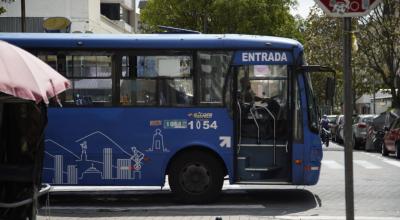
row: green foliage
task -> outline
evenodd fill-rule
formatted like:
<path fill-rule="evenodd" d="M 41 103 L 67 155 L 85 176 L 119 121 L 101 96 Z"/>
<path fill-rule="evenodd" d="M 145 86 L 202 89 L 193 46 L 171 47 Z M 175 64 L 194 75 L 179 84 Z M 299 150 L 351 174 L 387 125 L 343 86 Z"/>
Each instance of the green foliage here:
<path fill-rule="evenodd" d="M 306 59 L 309 64 L 317 64 L 329 66 L 336 70 L 336 80 L 337 84 L 336 89 L 335 105 L 340 107 L 343 100 L 343 32 L 342 19 L 340 18 L 329 17 L 323 14 L 322 10 L 317 7 L 313 7 L 308 18 L 305 21 L 304 43 L 305 49 Z M 373 82 L 379 82 L 378 78 L 374 71 L 366 65 L 367 61 L 367 57 L 363 53 L 353 50 L 352 58 L 353 86 L 353 100 L 354 102 L 365 93 L 372 93 Z M 314 89 L 316 92 L 319 103 L 325 103 L 325 82 L 326 74 L 314 74 L 312 78 Z M 380 87 L 379 83 L 375 87 L 375 91 Z M 356 29 L 356 23 L 354 22 L 353 29 Z M 357 36 L 358 40 L 362 36 Z"/>
<path fill-rule="evenodd" d="M 141 19 L 144 24 L 144 32 L 155 32 L 159 31 L 156 25 L 164 25 L 200 31 L 204 33 L 231 33 L 280 36 L 286 37 L 295 38 L 301 41 L 302 37 L 298 28 L 298 23 L 294 17 L 289 13 L 290 8 L 297 2 L 294 0 L 283 0 L 279 1 L 275 0 L 149 0 L 145 8 L 141 10 Z"/>
<path fill-rule="evenodd" d="M 0 6 L 0 15 L 6 12 L 5 8 L 2 6 Z M 9 3 L 16 1 L 14 0 L 0 0 L 0 2 Z"/>
<path fill-rule="evenodd" d="M 392 96 L 392 106 L 400 109 L 400 76 L 399 78 L 400 71 L 400 1 L 384 0 L 370 15 L 359 19 L 360 33 L 360 49 L 366 58 L 366 64 L 378 74 L 381 81 L 390 89 Z"/>

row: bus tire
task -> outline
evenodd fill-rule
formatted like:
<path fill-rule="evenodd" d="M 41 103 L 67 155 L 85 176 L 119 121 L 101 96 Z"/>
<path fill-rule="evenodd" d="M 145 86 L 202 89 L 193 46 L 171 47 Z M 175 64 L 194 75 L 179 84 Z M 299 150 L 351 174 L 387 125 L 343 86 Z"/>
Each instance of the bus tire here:
<path fill-rule="evenodd" d="M 172 191 L 180 202 L 189 203 L 203 203 L 215 201 L 218 198 L 222 188 L 224 175 L 223 176 L 224 171 L 222 166 L 215 156 L 202 151 L 191 151 L 178 155 L 171 163 L 169 170 L 168 180 Z"/>

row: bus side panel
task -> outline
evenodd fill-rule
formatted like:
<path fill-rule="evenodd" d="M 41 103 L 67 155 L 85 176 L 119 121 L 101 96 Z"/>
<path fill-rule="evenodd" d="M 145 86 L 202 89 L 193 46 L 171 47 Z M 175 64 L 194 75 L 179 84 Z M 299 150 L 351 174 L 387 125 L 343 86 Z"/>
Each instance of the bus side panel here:
<path fill-rule="evenodd" d="M 304 178 L 304 184 L 307 185 L 313 185 L 317 183 L 319 179 L 321 166 L 322 156 L 322 147 L 319 135 L 314 133 L 309 132 L 308 136 L 304 136 L 310 141 L 308 141 L 306 151 L 305 151 L 309 158 L 308 163 L 305 167 Z"/>
<path fill-rule="evenodd" d="M 72 185 L 164 185 L 164 172 L 169 159 L 182 148 L 196 144 L 202 144 L 211 148 L 221 156 L 225 163 L 230 174 L 232 173 L 232 165 L 233 151 L 232 145 L 233 123 L 225 108 L 50 108 L 48 112 L 49 122 L 46 131 L 44 168 L 43 181 L 57 185 L 67 184 Z"/>
<path fill-rule="evenodd" d="M 303 164 L 297 164 L 293 162 L 292 163 L 292 183 L 296 185 L 298 185 L 296 184 L 302 185 L 304 181 L 304 171 Z M 304 144 L 293 144 L 292 153 L 293 153 L 292 160 L 293 161 L 299 160 L 303 160 L 304 156 Z"/>

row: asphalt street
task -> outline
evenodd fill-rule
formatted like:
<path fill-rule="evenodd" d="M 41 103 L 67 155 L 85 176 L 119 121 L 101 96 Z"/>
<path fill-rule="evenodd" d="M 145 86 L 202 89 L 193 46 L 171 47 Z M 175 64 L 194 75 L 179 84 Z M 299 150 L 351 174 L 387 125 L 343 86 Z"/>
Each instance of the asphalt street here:
<path fill-rule="evenodd" d="M 236 219 L 296 219 L 309 220 L 319 219 L 326 220 L 345 219 L 344 151 L 342 146 L 332 143 L 329 148 L 324 147 L 324 155 L 319 183 L 314 186 L 257 186 L 225 185 L 221 198 L 217 203 L 202 205 L 189 205 L 177 204 L 169 190 L 168 186 L 161 189 L 157 187 L 56 187 L 47 199 L 42 201 L 43 206 L 39 211 L 38 219 L 105 219 L 109 220 L 120 219 L 213 219 L 220 216 L 223 220 Z M 396 160 L 393 156 L 383 157 L 377 153 L 369 153 L 361 151 L 354 151 L 354 175 L 355 207 L 356 219 L 375 220 L 385 220 L 400 219 L 400 160 Z"/>

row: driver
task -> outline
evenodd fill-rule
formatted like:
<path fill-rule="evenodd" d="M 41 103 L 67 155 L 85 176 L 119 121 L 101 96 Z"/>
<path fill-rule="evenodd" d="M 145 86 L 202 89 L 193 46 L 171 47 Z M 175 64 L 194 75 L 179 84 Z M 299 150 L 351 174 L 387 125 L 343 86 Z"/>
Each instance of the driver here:
<path fill-rule="evenodd" d="M 240 79 L 240 82 L 242 90 L 241 95 L 243 102 L 247 103 L 254 104 L 254 102 L 258 101 L 262 101 L 263 99 L 257 96 L 256 95 L 252 89 L 251 90 L 251 85 L 250 80 L 246 77 L 244 77 Z"/>

